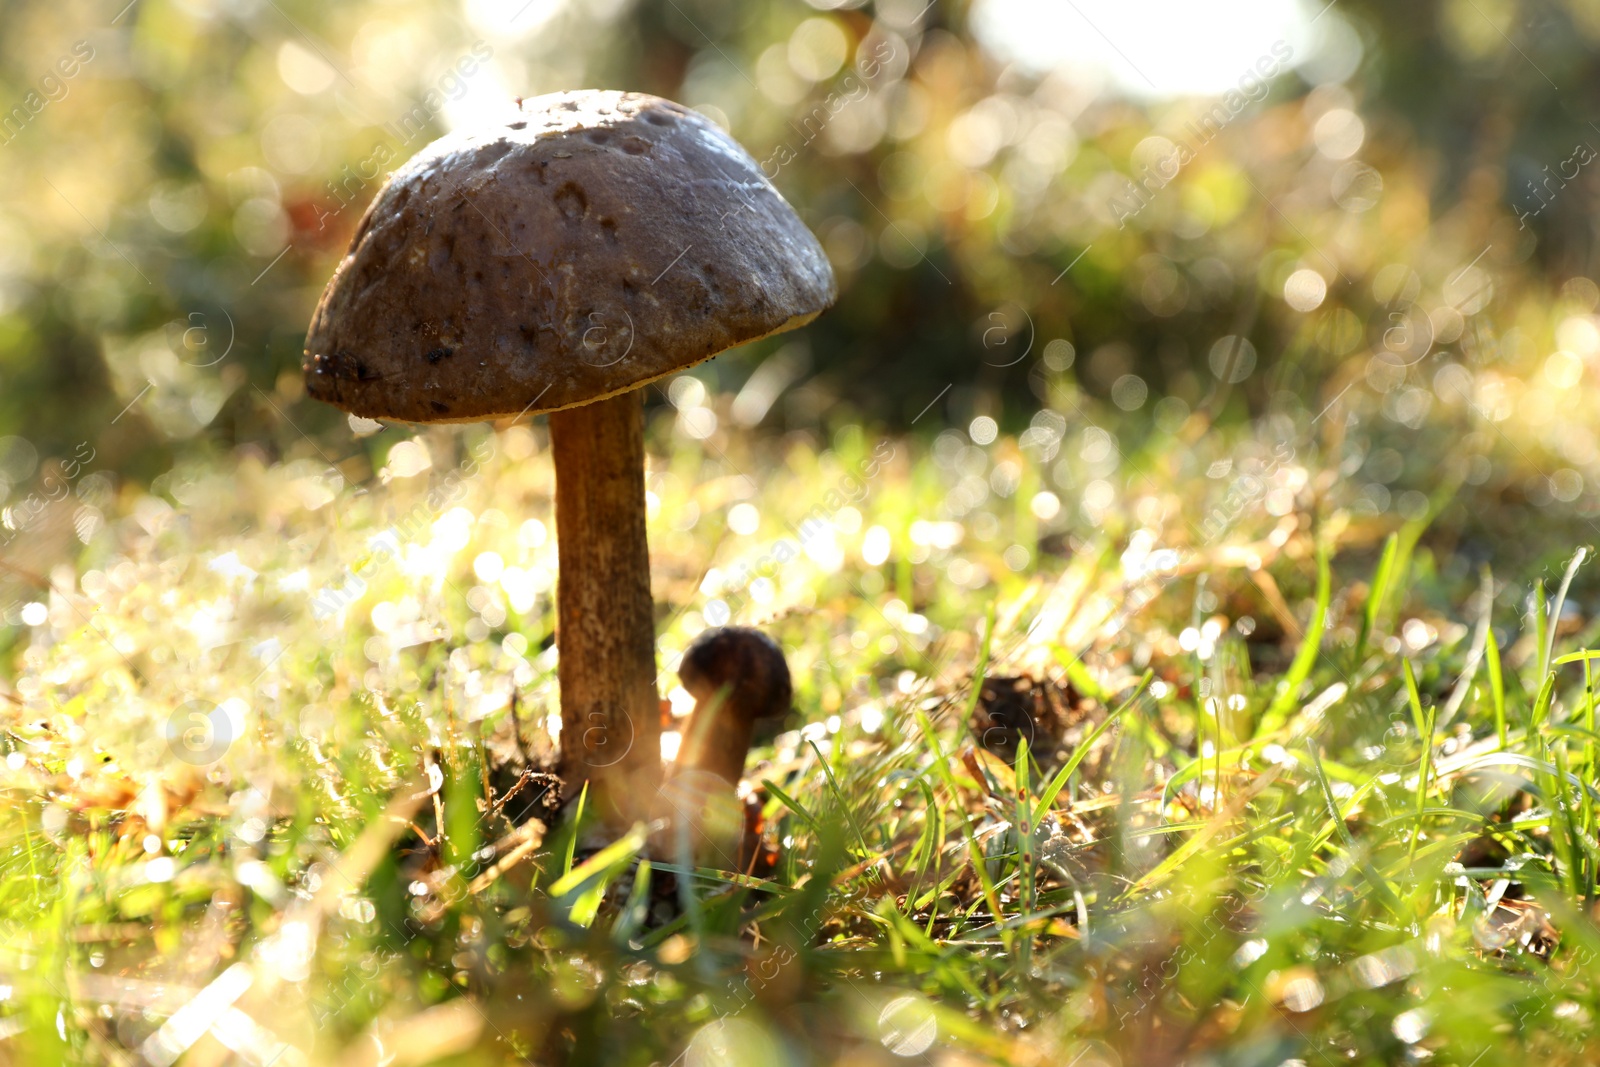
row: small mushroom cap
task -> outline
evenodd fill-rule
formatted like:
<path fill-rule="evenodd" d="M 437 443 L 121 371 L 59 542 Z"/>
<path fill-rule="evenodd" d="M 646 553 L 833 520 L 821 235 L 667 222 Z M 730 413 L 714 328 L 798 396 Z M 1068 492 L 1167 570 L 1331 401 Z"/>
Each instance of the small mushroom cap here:
<path fill-rule="evenodd" d="M 746 721 L 783 716 L 791 709 L 793 699 L 792 680 L 781 648 L 766 634 L 748 627 L 727 627 L 704 631 L 685 650 L 678 669 L 679 678 L 685 689 L 699 702 L 711 701 L 727 686 L 728 692 L 720 711 Z"/>
<path fill-rule="evenodd" d="M 748 153 L 710 119 L 670 101 L 638 93 L 579 90 L 524 100 L 519 115 L 506 124 L 454 133 L 430 144 L 394 173 L 366 212 L 310 323 L 303 364 L 309 394 L 360 416 L 422 422 L 461 422 L 561 409 L 604 399 L 699 363 L 728 348 L 807 323 L 836 299 L 831 266 L 817 241 Z"/>

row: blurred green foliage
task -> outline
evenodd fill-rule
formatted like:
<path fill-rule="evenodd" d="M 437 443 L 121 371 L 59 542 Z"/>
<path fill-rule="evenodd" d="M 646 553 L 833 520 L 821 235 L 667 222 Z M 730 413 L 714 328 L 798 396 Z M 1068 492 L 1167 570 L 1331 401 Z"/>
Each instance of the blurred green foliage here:
<path fill-rule="evenodd" d="M 1591 1060 L 1593 993 L 1594 803 L 1566 797 L 1561 760 L 1594 779 L 1593 706 L 1573 666 L 1545 691 L 1547 631 L 1563 651 L 1595 643 L 1590 578 L 1546 618 L 1546 594 L 1600 515 L 1600 287 L 1593 282 L 1600 0 L 1346 0 L 1302 6 L 1290 37 L 1264 36 L 1211 95 L 1165 90 L 1173 64 L 1228 43 L 1199 33 L 1185 50 L 1159 18 L 1126 37 L 1103 3 L 707 0 L 134 0 L 0 3 L 0 648 L 9 741 L 0 892 L 17 920 L 6 972 L 28 970 L 12 1015 L 42 1062 L 140 1046 L 166 1017 L 138 1002 L 108 1021 L 91 994 L 51 986 L 100 971 L 106 931 L 112 970 L 180 958 L 195 930 L 226 930 L 206 945 L 259 948 L 284 981 L 312 984 L 314 1017 L 272 1021 L 336 1047 L 412 1018 L 448 1038 L 465 990 L 486 1007 L 480 1061 L 532 1040 L 551 1058 L 665 1058 L 746 1002 L 735 981 L 759 955 L 736 934 L 757 891 L 727 890 L 709 904 L 711 940 L 691 955 L 676 930 L 638 948 L 614 909 L 595 938 L 523 885 L 463 896 L 459 869 L 409 870 L 390 855 L 326 919 L 315 957 L 294 954 L 288 907 L 315 887 L 445 736 L 463 751 L 448 795 L 472 801 L 476 754 L 522 699 L 533 739 L 552 708 L 550 486 L 539 427 L 376 429 L 304 399 L 298 366 L 307 317 L 384 173 L 436 135 L 528 95 L 585 85 L 656 91 L 725 121 L 822 238 L 842 282 L 841 304 L 804 331 L 722 356 L 653 396 L 649 492 L 665 658 L 723 611 L 773 627 L 792 651 L 804 724 L 838 739 L 828 758 L 789 735 L 764 750 L 811 821 L 768 800 L 796 841 L 768 894 L 860 860 L 832 891 L 821 875 L 767 914 L 802 960 L 764 1007 L 773 1028 L 724 1036 L 761 1054 L 867 1005 L 838 1042 L 880 1057 L 923 1027 L 849 991 L 858 971 L 917 974 L 908 991 L 937 1000 L 949 1057 L 1059 1063 L 1107 1041 L 1130 1062 L 1168 1062 L 1180 1032 L 1220 1061 L 1278 1063 L 1295 1054 L 1471 1062 L 1480 1048 Z M 1082 685 L 1124 686 L 1149 663 L 1160 675 L 1115 736 L 1118 754 L 1061 794 L 1094 869 L 1046 882 L 1038 967 L 976 876 L 1022 873 L 1003 809 L 943 763 L 963 724 L 912 729 L 928 691 L 959 711 L 992 594 L 1015 632 L 1048 608 L 1058 629 L 1035 646 Z M 338 613 L 315 607 L 458 462 L 468 441 L 495 444 L 496 461 Z M 1455 865 L 1487 800 L 1450 777 L 1494 740 L 1531 766 L 1541 803 L 1497 823 L 1469 879 Z M 250 721 L 224 766 L 187 778 L 159 725 L 200 699 Z M 1478 665 L 1482 637 L 1461 607 L 1487 561 L 1502 581 L 1481 632 L 1505 647 L 1436 745 L 1428 710 Z M 752 570 L 816 506 L 838 527 L 781 582 Z M 1151 798 L 1180 855 L 1101 802 L 1111 789 Z M 1081 40 L 1105 45 L 1100 69 L 1040 65 L 1027 56 Z M 877 851 L 928 896 L 910 905 L 865 862 Z M 1319 658 L 1296 660 L 1299 619 L 1329 619 Z M 1313 581 L 1314 537 L 1339 546 L 1337 585 Z M 1239 827 L 1202 849 L 1219 804 L 1243 796 Z M 1502 862 L 1524 863 L 1519 897 L 1485 899 Z M 882 446 L 896 459 L 869 487 L 855 473 Z M 152 844 L 144 825 L 165 815 L 168 789 L 177 827 Z M 976 879 L 949 891 L 945 854 Z M 817 896 L 837 897 L 821 939 Z M 385 940 L 411 916 L 424 936 Z"/>
<path fill-rule="evenodd" d="M 1113 41 L 1087 16 L 1036 31 L 1104 40 L 1107 71 L 1040 65 L 1021 45 L 1051 8 L 1014 0 L 802 4 L 693 0 L 354 2 L 333 6 L 290 0 L 157 0 L 120 7 L 71 1 L 6 4 L 0 86 L 0 504 L 16 531 L 59 460 L 92 450 L 100 495 L 154 480 L 184 456 L 316 457 L 359 479 L 375 459 L 336 412 L 303 399 L 298 367 L 308 313 L 384 174 L 447 127 L 473 122 L 521 96 L 589 84 L 674 96 L 728 124 L 823 239 L 843 285 L 839 306 L 800 334 L 755 344 L 694 371 L 713 392 L 750 388 L 734 419 L 769 430 L 826 429 L 857 422 L 930 433 L 986 417 L 1015 432 L 1051 411 L 1078 425 L 1107 425 L 1129 445 L 1199 414 L 1206 426 L 1255 420 L 1265 437 L 1304 444 L 1336 422 L 1340 463 L 1369 487 L 1373 512 L 1408 518 L 1396 501 L 1460 483 L 1492 508 L 1461 501 L 1443 528 L 1480 559 L 1489 544 L 1527 548 L 1512 532 L 1532 516 L 1553 517 L 1579 538 L 1600 511 L 1600 444 L 1584 406 L 1562 399 L 1600 368 L 1600 290 L 1592 283 L 1597 131 L 1584 109 L 1597 76 L 1595 4 L 1500 0 L 1301 6 L 1291 37 L 1267 40 L 1219 93 L 1149 92 L 1151 33 Z M 57 552 L 23 545 L 21 565 L 42 570 Z M 1252 27 L 1219 7 L 1218 22 L 1249 38 Z"/>
<path fill-rule="evenodd" d="M 115 10 L 99 3 L 7 4 L 0 100 L 46 104 L 7 136 L 0 162 L 6 196 L 0 353 L 0 433 L 23 435 L 49 456 L 90 438 L 116 468 L 149 478 L 190 442 L 297 441 L 272 405 L 291 406 L 303 327 L 318 290 L 385 172 L 442 130 L 517 96 L 588 84 L 652 91 L 706 108 L 734 129 L 825 240 L 845 285 L 840 307 L 805 335 L 777 422 L 807 426 L 839 402 L 869 418 L 905 426 L 948 384 L 941 412 L 961 423 L 980 413 L 1026 417 L 1048 342 L 1063 339 L 1056 364 L 1101 398 L 1127 373 L 1140 377 L 1147 413 L 1163 395 L 1201 404 L 1213 382 L 1205 357 L 1217 337 L 1246 333 L 1261 359 L 1239 411 L 1259 411 L 1277 388 L 1304 392 L 1381 346 L 1393 294 L 1371 290 L 1380 267 L 1404 262 L 1433 290 L 1487 245 L 1499 295 L 1553 290 L 1591 266 L 1593 195 L 1588 176 L 1521 230 L 1515 215 L 1539 205 L 1528 186 L 1594 134 L 1582 103 L 1594 97 L 1596 16 L 1590 3 L 1343 3 L 1317 19 L 1293 64 L 1277 63 L 1267 99 L 1251 99 L 1130 217 L 1128 184 L 1162 173 L 1169 148 L 1151 136 L 1180 140 L 1216 107 L 1213 99 L 1130 100 L 1093 80 L 1031 69 L 976 41 L 967 4 L 894 2 L 820 11 L 802 4 L 692 0 L 438 4 L 269 0 L 167 0 Z M 1300 265 L 1325 275 L 1329 297 L 1311 317 L 1282 304 L 1283 279 Z M 1353 149 L 1317 150 L 1316 123 L 1346 109 L 1361 116 Z M 734 387 L 775 344 L 712 364 L 706 374 Z M 1315 61 L 1314 48 L 1352 54 L 1335 81 Z M 293 420 L 314 435 L 338 418 L 307 408 Z M 51 81 L 61 59 L 78 57 L 75 75 Z"/>

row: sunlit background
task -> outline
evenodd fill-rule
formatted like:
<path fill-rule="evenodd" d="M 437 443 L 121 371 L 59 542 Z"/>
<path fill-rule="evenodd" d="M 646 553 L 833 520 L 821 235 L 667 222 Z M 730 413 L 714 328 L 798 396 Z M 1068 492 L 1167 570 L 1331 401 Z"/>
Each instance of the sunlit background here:
<path fill-rule="evenodd" d="M 443 876 L 385 866 L 372 893 L 279 925 L 328 872 L 320 845 L 377 820 L 359 783 L 397 786 L 400 767 L 456 725 L 522 721 L 547 748 L 556 733 L 552 602 L 557 566 L 544 424 L 427 428 L 354 419 L 305 397 L 299 362 L 310 312 L 385 175 L 439 134 L 506 115 L 520 98 L 581 86 L 649 91 L 697 108 L 737 136 L 821 239 L 841 285 L 839 305 L 805 329 L 735 350 L 647 391 L 650 531 L 663 670 L 701 630 L 730 621 L 768 626 L 788 648 L 803 715 L 767 752 L 782 767 L 809 759 L 807 745 L 899 743 L 897 710 L 976 661 L 980 637 L 1040 613 L 1060 648 L 1084 649 L 1121 685 L 1151 663 L 1195 670 L 1153 682 L 1184 751 L 1202 755 L 1200 684 L 1236 687 L 1230 713 L 1265 704 L 1315 603 L 1313 531 L 1338 546 L 1329 647 L 1362 649 L 1360 611 L 1386 538 L 1397 532 L 1416 601 L 1367 649 L 1424 659 L 1423 686 L 1440 688 L 1468 634 L 1461 608 L 1491 565 L 1511 667 L 1540 684 L 1514 615 L 1560 581 L 1559 564 L 1600 533 L 1599 268 L 1600 0 L 462 0 L 14 0 L 0 5 L 0 704 L 13 712 L 3 782 L 31 799 L 7 841 L 0 895 L 34 882 L 34 847 L 119 849 L 133 884 L 71 885 L 96 930 L 128 933 L 110 966 L 196 986 L 227 974 L 244 890 L 276 981 L 292 984 L 358 948 L 375 912 L 446 925 L 404 1010 L 444 1007 L 469 986 L 505 1025 L 536 998 L 562 1026 L 600 1018 L 595 975 L 540 939 L 526 908 L 462 919 L 443 902 Z M 68 997 L 34 984 L 29 1032 L 166 1053 L 161 995 L 90 983 Z M 215 770 L 187 778 L 151 725 L 199 701 L 241 738 Z M 861 1009 L 877 1053 L 921 1056 L 927 1019 L 897 1000 Z M 673 1005 L 666 1044 L 710 1040 L 704 998 L 630 976 L 626 994 Z M 349 577 L 394 519 L 422 507 L 426 527 L 359 585 Z M 472 968 L 502 943 L 557 960 L 500 986 Z M 1274 973 L 1279 1002 L 1321 1005 L 1312 950 Z M 47 958 L 37 975 L 105 975 L 106 951 L 87 942 Z M 779 572 L 759 566 L 819 506 L 828 524 Z M 278 1046 L 219 1008 L 244 1061 L 269 1063 Z M 481 446 L 494 455 L 442 508 L 423 504 Z M 1587 570 L 1573 582 L 1564 637 L 1593 615 L 1597 585 Z M 769 1033 L 722 1033 L 751 1062 L 784 1062 Z M 1422 1058 L 1426 1019 L 1406 1013 L 1383 1031 Z M 1361 712 L 1339 705 L 1349 749 L 1374 762 Z M 336 999 L 354 1034 L 387 1003 Z M 271 838 L 268 800 L 298 812 L 292 834 Z M 186 809 L 204 829 L 162 837 L 162 819 Z M 693 699 L 666 677 L 668 713 L 681 720 Z M 23 1023 L 0 1009 L 0 1059 Z M 1358 685 L 1322 687 L 1319 717 Z M 225 864 L 224 889 L 183 873 Z M 0 944 L 0 1007 L 15 964 Z M 19 889 L 17 912 L 56 914 Z M 1458 1026 L 1489 1029 L 1462 999 Z"/>
<path fill-rule="evenodd" d="M 1521 393 L 1533 373 L 1575 386 L 1592 360 L 1592 181 L 1577 152 L 1597 135 L 1582 110 L 1600 18 L 1586 0 L 1531 14 L 1508 2 L 1390 5 L 989 0 L 972 3 L 737 4 L 720 0 L 312 4 L 178 0 L 107 10 L 81 3 L 11 5 L 4 45 L 3 239 L 0 243 L 0 414 L 7 495 L 87 441 L 101 473 L 148 483 L 183 453 L 254 443 L 291 452 L 340 427 L 334 413 L 303 402 L 296 375 L 303 328 L 317 292 L 383 175 L 434 135 L 502 113 L 519 97 L 585 84 L 657 91 L 702 109 L 741 138 L 823 239 L 844 287 L 840 308 L 801 336 L 752 346 L 695 372 L 713 393 L 750 388 L 733 421 L 781 431 L 861 418 L 892 428 L 965 427 L 980 415 L 1020 428 L 1060 389 L 1126 434 L 1176 425 L 1200 405 L 1219 418 L 1259 417 L 1286 394 L 1311 413 L 1357 378 L 1346 406 L 1385 412 L 1361 432 L 1410 434 L 1426 420 L 1466 419 L 1488 435 L 1472 447 L 1517 494 L 1585 507 L 1596 449 L 1574 406 Z M 1207 362 L 1218 340 L 1244 336 L 1252 366 L 1223 383 Z M 1428 481 L 1427 442 L 1410 446 L 1415 468 L 1374 484 Z M 856 390 L 863 376 L 896 388 Z"/>

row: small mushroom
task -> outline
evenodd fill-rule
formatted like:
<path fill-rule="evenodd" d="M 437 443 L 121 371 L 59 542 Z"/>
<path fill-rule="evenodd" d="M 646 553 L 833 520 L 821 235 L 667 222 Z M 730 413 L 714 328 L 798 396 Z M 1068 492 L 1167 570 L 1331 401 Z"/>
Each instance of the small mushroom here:
<path fill-rule="evenodd" d="M 684 653 L 679 668 L 680 682 L 696 700 L 657 813 L 669 829 L 657 848 L 687 849 L 697 862 L 738 870 L 746 815 L 736 790 L 758 722 L 779 720 L 791 709 L 793 694 L 791 676 L 780 646 L 762 632 L 742 626 L 708 630 L 695 639 Z"/>
<path fill-rule="evenodd" d="M 766 634 L 748 627 L 727 627 L 703 632 L 684 652 L 678 674 L 683 687 L 696 701 L 674 765 L 675 775 L 690 770 L 712 774 L 735 786 L 739 782 L 757 722 L 782 717 L 791 709 L 793 696 L 791 676 L 781 648 Z"/>
<path fill-rule="evenodd" d="M 555 471 L 560 572 L 557 595 L 562 770 L 569 794 L 593 779 L 598 807 L 615 823 L 644 816 L 661 780 L 655 638 L 645 517 L 642 387 L 741 344 L 808 323 L 836 298 L 833 274 L 820 245 L 750 156 L 716 124 L 695 111 L 647 94 L 582 90 L 529 99 L 506 124 L 452 133 L 425 148 L 392 176 L 366 212 L 310 323 L 303 363 L 309 394 L 359 416 L 419 422 L 465 422 L 548 412 Z"/>

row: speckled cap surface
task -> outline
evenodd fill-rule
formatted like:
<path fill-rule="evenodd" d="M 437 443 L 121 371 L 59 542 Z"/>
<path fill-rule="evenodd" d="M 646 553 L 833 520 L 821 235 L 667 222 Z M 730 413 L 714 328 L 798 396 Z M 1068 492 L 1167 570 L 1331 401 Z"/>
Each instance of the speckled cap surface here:
<path fill-rule="evenodd" d="M 677 104 L 645 94 L 579 90 L 524 100 L 520 116 L 503 125 L 453 133 L 429 145 L 393 174 L 367 211 L 311 320 L 303 362 L 309 394 L 360 416 L 422 422 L 459 422 L 562 409 L 623 392 L 706 360 L 727 348 L 805 324 L 834 301 L 833 272 L 819 244 L 748 153 L 710 119 Z"/>

